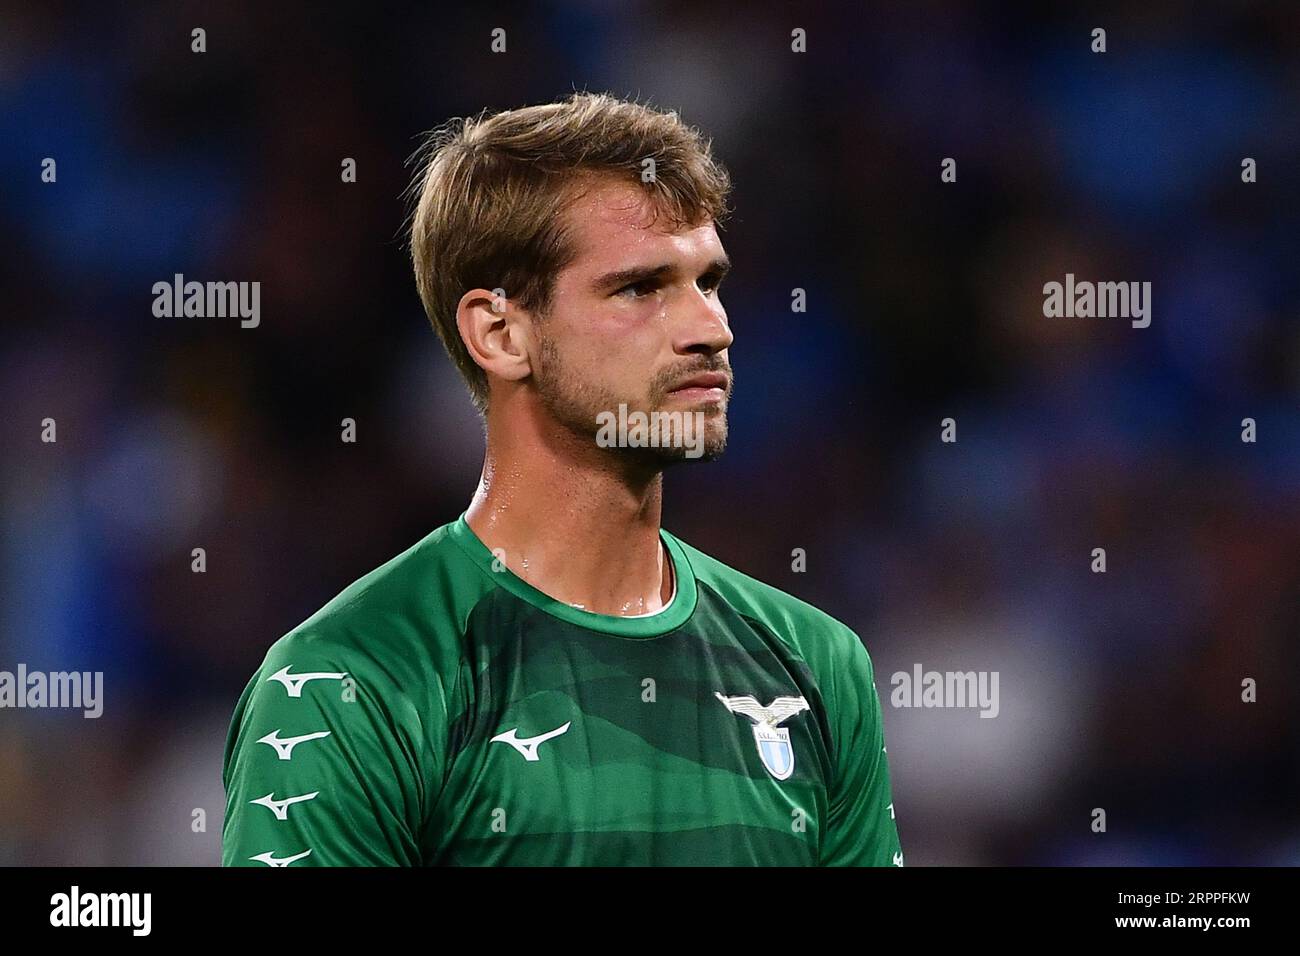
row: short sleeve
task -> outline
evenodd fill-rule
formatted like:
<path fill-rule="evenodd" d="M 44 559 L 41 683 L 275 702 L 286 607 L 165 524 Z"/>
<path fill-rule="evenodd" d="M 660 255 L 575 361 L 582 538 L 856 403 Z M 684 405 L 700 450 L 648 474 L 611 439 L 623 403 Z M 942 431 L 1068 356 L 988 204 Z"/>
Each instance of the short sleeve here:
<path fill-rule="evenodd" d="M 874 681 L 874 667 L 866 649 L 854 633 L 847 632 L 846 659 L 831 671 L 833 689 L 830 718 L 836 741 L 836 769 L 829 797 L 829 819 L 822 846 L 821 866 L 903 866 L 903 859 L 895 818 L 880 700 Z"/>
<path fill-rule="evenodd" d="M 292 633 L 275 645 L 240 697 L 227 738 L 223 763 L 226 804 L 222 835 L 223 866 L 419 866 L 426 779 L 420 767 L 423 730 L 416 710 L 376 664 L 354 649 Z"/>

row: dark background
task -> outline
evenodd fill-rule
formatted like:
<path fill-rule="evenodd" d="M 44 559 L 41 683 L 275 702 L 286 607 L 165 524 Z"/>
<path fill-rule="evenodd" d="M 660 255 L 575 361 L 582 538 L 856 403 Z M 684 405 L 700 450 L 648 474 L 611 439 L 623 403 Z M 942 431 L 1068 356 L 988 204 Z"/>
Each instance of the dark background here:
<path fill-rule="evenodd" d="M 901 839 L 909 864 L 1295 864 L 1300 862 L 1300 283 L 1300 4 L 1286 3 L 1096 5 L 1057 15 L 992 4 L 588 3 L 389 5 L 0 3 L 0 429 L 0 669 L 104 670 L 105 715 L 0 709 L 0 864 L 216 864 L 222 815 L 221 752 L 234 701 L 269 645 L 346 585 L 462 511 L 477 481 L 482 438 L 467 396 L 421 310 L 401 239 L 409 157 L 423 132 L 451 117 L 547 101 L 587 88 L 675 109 L 709 135 L 737 185 L 723 242 L 737 266 L 723 293 L 735 335 L 731 446 L 723 461 L 669 472 L 664 525 L 694 545 L 835 615 L 861 634 L 877 664 Z M 889 707 L 890 674 L 928 669 L 999 671 L 1001 714 Z M 244 330 L 237 319 L 153 317 L 151 286 L 180 272 L 192 280 L 261 281 L 261 326 Z M 1152 282 L 1153 320 L 1043 318 L 1042 283 L 1079 279 Z M 958 443 L 939 442 L 942 418 L 957 419 Z M 508 53 L 489 52 L 492 28 L 506 28 Z M 1090 572 L 1092 548 L 1107 548 L 1108 573 Z M 340 442 L 341 418 L 357 419 L 358 442 Z M 357 159 L 358 183 L 340 182 L 342 158 Z M 190 572 L 191 548 L 207 549 L 207 573 Z M 794 27 L 808 30 L 808 53 L 789 51 Z M 192 28 L 207 29 L 207 53 L 190 53 Z M 957 159 L 957 183 L 940 183 L 942 158 Z M 57 419 L 57 444 L 39 442 L 44 417 Z M 57 159 L 58 183 L 41 183 L 42 158 Z M 808 290 L 808 312 L 790 312 L 792 288 Z M 1240 441 L 1242 418 L 1258 421 L 1258 443 Z M 1107 809 L 1108 832 L 1090 831 L 1092 808 Z M 1089 51 L 1096 26 L 1107 29 L 1108 53 Z M 1240 181 L 1245 156 L 1258 161 L 1258 183 Z M 1258 680 L 1259 702 L 1240 701 L 1245 677 Z M 807 572 L 791 571 L 791 549 L 807 549 Z"/>

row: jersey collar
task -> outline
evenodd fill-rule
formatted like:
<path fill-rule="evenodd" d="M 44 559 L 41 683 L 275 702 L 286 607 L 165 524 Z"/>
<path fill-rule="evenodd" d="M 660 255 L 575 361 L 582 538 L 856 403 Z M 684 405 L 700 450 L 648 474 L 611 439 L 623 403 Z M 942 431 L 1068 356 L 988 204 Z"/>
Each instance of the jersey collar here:
<path fill-rule="evenodd" d="M 471 529 L 463 512 L 451 527 L 451 536 L 467 555 L 501 586 L 526 602 L 552 616 L 581 627 L 621 637 L 644 638 L 660 636 L 681 626 L 694 612 L 698 596 L 695 576 L 685 553 L 676 538 L 661 528 L 660 535 L 672 562 L 675 581 L 675 594 L 670 604 L 660 612 L 644 616 L 628 617 L 598 614 L 577 608 L 551 597 L 517 576 L 508 569 L 494 570 L 495 556 Z"/>

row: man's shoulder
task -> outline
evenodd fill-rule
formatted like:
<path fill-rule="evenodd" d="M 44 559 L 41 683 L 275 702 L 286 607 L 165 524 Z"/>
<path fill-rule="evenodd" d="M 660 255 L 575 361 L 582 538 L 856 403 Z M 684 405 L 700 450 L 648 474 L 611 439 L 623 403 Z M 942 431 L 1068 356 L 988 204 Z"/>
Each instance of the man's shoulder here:
<path fill-rule="evenodd" d="M 444 656 L 457 651 L 465 620 L 474 603 L 492 588 L 492 582 L 465 554 L 452 535 L 453 522 L 437 528 L 411 546 L 350 583 L 305 620 L 281 636 L 267 651 L 267 665 L 290 658 L 306 663 L 326 664 L 331 658 L 347 663 L 360 659 L 395 664 L 416 657 Z"/>
<path fill-rule="evenodd" d="M 802 599 L 740 571 L 672 535 L 686 555 L 698 583 L 706 586 L 720 597 L 738 613 L 761 622 L 805 655 L 837 657 L 863 645 L 856 632 L 845 623 Z"/>

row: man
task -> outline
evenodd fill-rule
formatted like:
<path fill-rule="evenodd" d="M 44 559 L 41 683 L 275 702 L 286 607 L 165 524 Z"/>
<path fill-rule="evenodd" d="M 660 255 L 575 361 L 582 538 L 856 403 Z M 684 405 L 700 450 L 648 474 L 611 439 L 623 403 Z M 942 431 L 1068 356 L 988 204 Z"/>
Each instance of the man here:
<path fill-rule="evenodd" d="M 599 95 L 577 94 L 565 101 L 451 124 L 433 136 L 411 229 L 412 260 L 424 307 L 486 419 L 486 452 L 481 481 L 465 513 L 355 583 L 273 645 L 239 701 L 226 744 L 223 862 L 228 865 L 902 865 L 872 662 L 853 631 L 809 605 L 725 566 L 660 528 L 662 471 L 671 462 L 718 456 L 726 444 L 732 334 L 718 291 L 729 264 L 714 226 L 726 212 L 729 179 L 701 138 L 675 116 Z"/>

